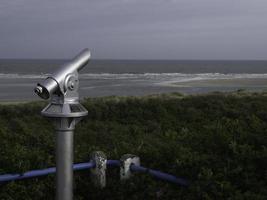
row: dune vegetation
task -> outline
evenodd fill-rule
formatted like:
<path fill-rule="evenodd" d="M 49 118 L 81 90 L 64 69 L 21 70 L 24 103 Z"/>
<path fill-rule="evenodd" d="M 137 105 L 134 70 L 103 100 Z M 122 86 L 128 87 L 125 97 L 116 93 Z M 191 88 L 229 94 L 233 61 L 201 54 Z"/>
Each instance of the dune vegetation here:
<path fill-rule="evenodd" d="M 178 93 L 140 97 L 117 97 L 89 98 L 84 100 L 83 105 L 88 109 L 89 115 L 77 125 L 75 135 L 75 162 L 87 162 L 92 151 L 100 150 L 105 152 L 109 159 L 119 159 L 124 154 L 129 153 L 137 155 L 141 158 L 142 165 L 151 168 L 160 170 L 190 180 L 191 184 L 189 188 L 185 188 L 165 182 L 153 179 L 149 175 L 137 174 L 129 180 L 123 183 L 119 181 L 118 168 L 108 168 L 107 187 L 103 189 L 95 188 L 92 183 L 88 171 L 75 172 L 74 194 L 76 200 L 87 199 L 266 199 L 267 191 L 267 95 L 263 93 L 248 93 L 241 92 L 237 93 L 216 93 L 201 95 L 184 96 Z M 0 105 L 0 174 L 11 173 L 22 173 L 29 170 L 47 168 L 55 165 L 55 136 L 52 124 L 49 120 L 41 116 L 40 111 L 47 102 L 33 102 L 24 104 L 8 105 Z M 53 199 L 55 194 L 55 174 L 43 177 L 0 184 L 0 199 L 8 200 L 15 199 Z"/>

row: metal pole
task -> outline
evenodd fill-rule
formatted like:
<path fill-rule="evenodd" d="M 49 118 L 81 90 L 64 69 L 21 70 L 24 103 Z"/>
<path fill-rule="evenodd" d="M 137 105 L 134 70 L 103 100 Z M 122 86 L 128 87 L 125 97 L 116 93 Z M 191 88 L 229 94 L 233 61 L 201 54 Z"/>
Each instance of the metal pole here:
<path fill-rule="evenodd" d="M 79 86 L 78 72 L 87 64 L 91 56 L 89 50 L 85 49 L 72 60 L 63 66 L 50 76 L 45 79 L 42 83 L 38 83 L 34 90 L 42 99 L 50 99 L 50 103 L 40 112 L 45 116 L 54 119 L 56 130 L 56 181 L 57 185 L 56 198 L 58 200 L 72 200 L 73 196 L 73 137 L 75 125 L 85 116 L 89 113 L 79 102 L 79 94 L 78 90 Z"/>
<path fill-rule="evenodd" d="M 64 118 L 62 119 L 58 119 L 61 124 L 60 130 L 56 130 L 56 186 L 57 184 L 56 191 L 56 199 L 59 200 L 72 200 L 73 198 L 73 138 L 74 132 L 73 130 L 69 130 L 69 128 L 65 122 L 64 124 L 64 122 L 69 119 Z"/>

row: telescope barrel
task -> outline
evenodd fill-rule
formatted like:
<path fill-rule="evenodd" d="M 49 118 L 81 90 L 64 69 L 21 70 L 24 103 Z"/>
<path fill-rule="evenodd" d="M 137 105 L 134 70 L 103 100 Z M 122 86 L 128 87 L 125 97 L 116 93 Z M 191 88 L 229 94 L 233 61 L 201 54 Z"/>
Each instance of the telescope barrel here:
<path fill-rule="evenodd" d="M 50 76 L 42 83 L 38 83 L 36 88 L 34 89 L 35 93 L 41 97 L 41 98 L 46 99 L 50 98 L 53 93 L 59 89 L 60 89 L 60 85 L 63 85 L 65 80 L 66 76 L 73 73 L 78 72 L 88 63 L 91 57 L 91 52 L 87 49 L 85 49 L 82 51 L 70 61 L 67 63 L 63 65 L 55 72 Z"/>
<path fill-rule="evenodd" d="M 73 63 L 73 65 L 77 65 L 78 67 L 77 66 L 77 71 L 80 71 L 89 61 L 91 57 L 91 54 L 89 50 L 87 49 L 85 49 L 82 51 L 72 59 L 71 63 Z"/>
<path fill-rule="evenodd" d="M 52 76 L 52 78 L 56 80 L 60 85 L 61 81 L 64 81 L 65 77 L 69 74 L 74 73 L 75 71 L 79 72 L 89 61 L 91 56 L 90 51 L 87 49 L 85 49 L 81 52 L 70 61 L 64 65 L 59 68 Z"/>

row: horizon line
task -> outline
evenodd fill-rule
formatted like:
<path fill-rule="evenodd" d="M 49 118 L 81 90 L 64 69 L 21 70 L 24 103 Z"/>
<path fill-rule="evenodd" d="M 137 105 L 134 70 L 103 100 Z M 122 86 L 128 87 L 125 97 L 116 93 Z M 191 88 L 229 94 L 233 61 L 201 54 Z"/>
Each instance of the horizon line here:
<path fill-rule="evenodd" d="M 267 61 L 267 57 L 266 59 L 237 59 L 239 58 L 233 59 L 193 59 L 195 58 L 191 59 L 139 59 L 121 58 L 123 59 L 117 58 L 98 58 L 94 59 L 94 58 L 89 61 Z M 0 60 L 60 60 L 69 60 L 72 58 L 0 58 Z"/>

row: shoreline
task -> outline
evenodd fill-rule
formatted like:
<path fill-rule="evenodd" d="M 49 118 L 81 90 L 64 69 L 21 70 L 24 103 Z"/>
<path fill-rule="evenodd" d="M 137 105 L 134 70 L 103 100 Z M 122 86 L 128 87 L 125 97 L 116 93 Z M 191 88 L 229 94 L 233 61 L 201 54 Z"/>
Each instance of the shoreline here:
<path fill-rule="evenodd" d="M 174 82 L 170 84 L 177 86 L 185 85 L 189 87 L 220 87 L 218 86 L 225 87 L 246 87 L 250 88 L 257 87 L 267 88 L 267 78 L 239 78 L 235 79 L 219 79 L 201 80 L 196 80 L 185 82 Z"/>
<path fill-rule="evenodd" d="M 212 93 L 227 93 L 225 94 L 234 93 L 241 91 L 248 93 L 263 93 L 267 92 L 267 78 L 237 78 L 235 79 L 215 79 L 193 80 L 181 82 L 177 82 L 176 80 L 171 81 L 167 81 L 159 83 L 154 83 L 146 87 L 142 85 L 124 86 L 117 86 L 119 87 L 111 86 L 109 88 L 101 87 L 102 88 L 85 89 L 83 85 L 81 85 L 80 90 L 80 99 L 82 100 L 88 98 L 104 98 L 113 96 L 120 97 L 140 97 L 169 95 L 176 93 L 181 95 L 179 96 L 196 95 L 208 95 Z M 10 93 L 3 93 L 0 99 L 0 105 L 11 105 L 22 104 L 39 101 L 43 101 L 28 89 L 26 94 L 22 95 L 21 90 Z M 17 95 L 14 94 L 17 92 Z"/>
<path fill-rule="evenodd" d="M 214 91 L 202 93 L 187 93 L 173 92 L 159 93 L 140 95 L 118 95 L 98 96 L 91 96 L 80 98 L 80 102 L 84 102 L 88 99 L 115 99 L 115 98 L 120 99 L 137 98 L 135 99 L 150 98 L 175 98 L 179 99 L 189 97 L 196 96 L 194 97 L 201 96 L 210 96 L 214 95 L 231 96 L 238 96 L 242 97 L 247 96 L 256 96 L 254 95 L 261 96 L 267 96 L 267 91 L 253 91 L 242 89 L 236 89 L 238 90 L 228 91 Z M 31 100 L 20 100 L 22 101 L 16 100 L 12 101 L 14 100 L 6 101 L 7 100 L 1 101 L 0 99 L 0 106 L 11 105 L 19 105 L 28 104 L 33 103 L 31 104 L 40 103 L 48 103 L 49 101 L 50 100 L 46 100 L 38 99 L 40 100 L 33 99 Z"/>

